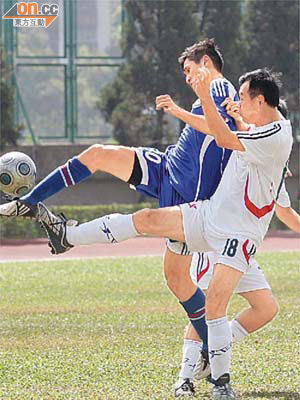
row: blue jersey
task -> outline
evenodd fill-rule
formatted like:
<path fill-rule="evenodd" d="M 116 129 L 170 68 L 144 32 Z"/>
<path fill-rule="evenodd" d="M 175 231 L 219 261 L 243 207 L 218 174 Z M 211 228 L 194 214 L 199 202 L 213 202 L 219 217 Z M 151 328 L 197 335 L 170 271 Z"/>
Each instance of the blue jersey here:
<path fill-rule="evenodd" d="M 169 146 L 165 153 L 166 166 L 169 176 L 170 183 L 174 189 L 186 202 L 209 199 L 214 193 L 219 183 L 232 151 L 218 146 L 212 136 L 206 135 L 194 129 L 190 125 L 186 125 L 176 145 Z M 233 85 L 227 80 L 225 78 L 213 80 L 211 84 L 211 93 L 218 110 L 225 120 L 231 130 L 236 130 L 235 122 L 226 112 L 226 108 L 221 106 L 222 102 L 228 97 L 236 101 L 238 100 L 238 95 Z M 203 110 L 199 99 L 194 104 L 191 112 L 194 114 L 203 115 Z"/>

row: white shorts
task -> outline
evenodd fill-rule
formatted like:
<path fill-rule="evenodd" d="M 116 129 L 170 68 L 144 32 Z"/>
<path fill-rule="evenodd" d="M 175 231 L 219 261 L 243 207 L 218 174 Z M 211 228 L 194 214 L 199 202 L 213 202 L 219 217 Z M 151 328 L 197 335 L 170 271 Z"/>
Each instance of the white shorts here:
<path fill-rule="evenodd" d="M 201 289 L 207 289 L 210 281 L 212 277 L 214 265 L 218 257 L 215 253 L 211 252 L 206 253 L 193 253 L 190 271 L 191 277 L 194 283 Z M 234 293 L 243 293 L 257 290 L 266 289 L 271 290 L 270 286 L 264 274 L 259 265 L 254 258 L 252 258 L 249 267 L 245 273 L 241 278 L 237 286 L 234 291 Z"/>
<path fill-rule="evenodd" d="M 194 252 L 208 252 L 213 251 L 216 255 L 215 263 L 225 264 L 244 273 L 249 269 L 249 264 L 256 251 L 256 247 L 252 240 L 246 237 L 233 234 L 231 237 L 224 237 L 218 236 L 211 232 L 205 229 L 205 225 L 204 202 L 198 201 L 199 202 L 188 203 L 180 205 L 183 217 L 183 224 L 185 240 L 189 251 Z"/>

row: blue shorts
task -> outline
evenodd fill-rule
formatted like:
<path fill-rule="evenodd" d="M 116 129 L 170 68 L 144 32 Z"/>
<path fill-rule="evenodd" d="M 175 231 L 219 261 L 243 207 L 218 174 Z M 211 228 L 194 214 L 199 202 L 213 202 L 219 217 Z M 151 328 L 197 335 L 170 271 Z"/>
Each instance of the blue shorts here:
<path fill-rule="evenodd" d="M 135 149 L 142 171 L 142 179 L 140 184 L 133 187 L 139 192 L 151 197 L 158 199 L 160 207 L 164 207 L 182 204 L 187 202 L 179 193 L 175 191 L 170 182 L 169 175 L 166 166 L 166 160 L 165 153 L 153 148 L 141 147 Z"/>

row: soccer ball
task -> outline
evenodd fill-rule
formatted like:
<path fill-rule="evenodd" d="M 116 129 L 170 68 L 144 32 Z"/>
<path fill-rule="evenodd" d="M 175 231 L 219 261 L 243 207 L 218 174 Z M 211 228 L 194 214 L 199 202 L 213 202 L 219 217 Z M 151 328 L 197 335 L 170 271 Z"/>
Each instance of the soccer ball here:
<path fill-rule="evenodd" d="M 27 155 L 21 152 L 10 152 L 5 154 L 0 157 L 0 189 L 5 193 L 13 197 L 18 197 L 23 195 L 30 191 L 34 187 L 36 178 L 36 167 L 34 161 Z"/>

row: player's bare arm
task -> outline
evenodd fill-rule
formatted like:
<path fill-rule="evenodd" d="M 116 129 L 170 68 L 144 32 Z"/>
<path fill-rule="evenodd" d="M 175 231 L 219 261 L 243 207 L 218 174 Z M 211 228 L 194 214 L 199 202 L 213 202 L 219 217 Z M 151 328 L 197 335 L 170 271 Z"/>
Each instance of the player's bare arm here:
<path fill-rule="evenodd" d="M 161 110 L 161 109 L 188 124 L 193 128 L 203 133 L 209 134 L 210 132 L 204 116 L 198 115 L 191 113 L 180 107 L 174 102 L 170 96 L 166 94 L 167 95 L 161 95 L 156 97 L 156 110 Z"/>
<path fill-rule="evenodd" d="M 218 112 L 215 105 L 210 93 L 210 85 L 212 78 L 210 73 L 207 68 L 199 68 L 197 80 L 195 81 L 194 88 L 195 91 L 201 100 L 204 113 L 208 127 L 211 133 L 210 133 L 215 139 L 217 144 L 222 147 L 234 150 L 245 151 L 244 147 L 234 132 L 229 129 L 223 119 Z"/>
<path fill-rule="evenodd" d="M 276 205 L 275 211 L 278 218 L 278 219 L 286 225 L 292 230 L 297 233 L 300 233 L 300 216 L 293 208 L 289 207 L 283 207 L 277 204 Z"/>

